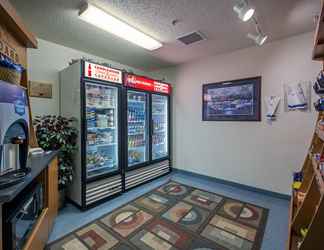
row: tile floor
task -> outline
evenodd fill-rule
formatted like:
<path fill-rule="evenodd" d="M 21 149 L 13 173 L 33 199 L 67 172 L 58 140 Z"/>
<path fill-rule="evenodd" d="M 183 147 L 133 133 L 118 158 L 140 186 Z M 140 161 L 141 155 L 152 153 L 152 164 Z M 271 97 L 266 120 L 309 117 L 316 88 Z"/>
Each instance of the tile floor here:
<path fill-rule="evenodd" d="M 164 177 L 158 179 L 152 182 L 136 188 L 116 198 L 94 208 L 84 212 L 79 210 L 69 203 L 65 208 L 61 210 L 55 222 L 53 231 L 50 237 L 49 242 L 53 241 L 78 228 L 88 223 L 143 194 L 165 183 L 171 179 L 202 189 L 206 190 L 261 206 L 269 209 L 269 216 L 261 250 L 280 250 L 285 249 L 286 239 L 287 241 L 288 224 L 289 202 L 286 200 L 276 198 L 255 192 L 245 190 L 211 181 L 206 179 L 176 172 Z"/>

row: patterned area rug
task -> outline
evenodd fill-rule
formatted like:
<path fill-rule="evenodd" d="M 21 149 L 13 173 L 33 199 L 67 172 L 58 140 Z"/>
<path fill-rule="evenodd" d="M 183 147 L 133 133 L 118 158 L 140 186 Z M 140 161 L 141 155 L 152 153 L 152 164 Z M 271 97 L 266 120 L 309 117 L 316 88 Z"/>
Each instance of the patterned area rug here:
<path fill-rule="evenodd" d="M 104 250 L 108 249 L 121 250 L 139 249 L 144 250 L 174 250 L 178 249 L 189 250 L 260 250 L 268 214 L 267 209 L 195 188 L 172 181 L 140 197 L 60 239 L 47 246 L 48 250 Z"/>

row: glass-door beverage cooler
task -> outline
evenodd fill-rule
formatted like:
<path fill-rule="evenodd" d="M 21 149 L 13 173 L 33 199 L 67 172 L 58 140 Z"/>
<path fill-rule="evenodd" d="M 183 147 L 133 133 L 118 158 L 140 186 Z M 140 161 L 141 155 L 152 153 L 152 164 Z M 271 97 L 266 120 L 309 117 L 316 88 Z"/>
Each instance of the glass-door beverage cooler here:
<path fill-rule="evenodd" d="M 171 85 L 156 81 L 146 77 L 129 74 L 125 74 L 124 79 L 124 83 L 127 93 L 127 157 L 125 171 L 125 190 L 129 189 L 170 172 L 170 156 L 169 152 L 170 144 L 170 103 Z"/>
<path fill-rule="evenodd" d="M 121 132 L 122 76 L 122 71 L 105 66 L 81 60 L 71 65 L 60 73 L 60 78 L 61 82 L 60 89 L 61 95 L 60 112 L 63 116 L 76 118 L 76 122 L 75 126 L 79 129 L 78 144 L 78 152 L 74 160 L 75 167 L 74 172 L 73 181 L 68 190 L 68 196 L 75 204 L 84 209 L 106 199 L 122 192 L 122 169 Z"/>

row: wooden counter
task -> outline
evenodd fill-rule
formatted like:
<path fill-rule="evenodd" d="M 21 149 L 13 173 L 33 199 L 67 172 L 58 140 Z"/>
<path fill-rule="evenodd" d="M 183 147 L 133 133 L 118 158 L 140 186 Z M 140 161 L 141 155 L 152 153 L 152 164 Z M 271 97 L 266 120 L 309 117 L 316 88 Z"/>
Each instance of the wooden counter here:
<path fill-rule="evenodd" d="M 58 166 L 57 157 L 55 157 L 48 167 L 41 175 L 41 179 L 45 180 L 45 207 L 34 228 L 29 239 L 27 241 L 23 250 L 40 250 L 44 249 L 53 226 L 54 220 L 57 214 L 58 208 Z"/>
<path fill-rule="evenodd" d="M 24 182 L 7 189 L 0 190 L 0 197 L 5 198 L 5 201 L 0 202 L 0 227 L 2 230 L 2 223 L 4 219 L 2 216 L 3 212 L 2 211 L 6 203 L 10 202 L 28 187 L 29 184 L 35 181 L 42 183 L 44 188 L 44 209 L 42 213 L 39 217 L 23 249 L 24 250 L 40 250 L 44 249 L 53 226 L 54 221 L 58 211 L 58 167 L 57 152 L 53 152 L 48 154 L 47 154 L 30 159 L 31 172 Z M 1 229 L 0 238 L 0 250 L 5 250 L 3 247 L 5 239 L 3 236 L 3 232 Z"/>

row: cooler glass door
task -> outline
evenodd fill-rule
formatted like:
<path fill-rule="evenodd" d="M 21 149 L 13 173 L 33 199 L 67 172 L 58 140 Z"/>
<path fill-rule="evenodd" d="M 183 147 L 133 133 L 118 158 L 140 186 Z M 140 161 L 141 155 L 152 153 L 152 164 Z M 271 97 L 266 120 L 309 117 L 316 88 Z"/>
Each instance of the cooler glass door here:
<path fill-rule="evenodd" d="M 87 179 L 114 172 L 119 169 L 118 154 L 118 144 L 119 140 L 118 135 L 118 88 L 106 85 L 90 83 L 86 83 L 86 111 L 87 133 L 86 153 L 87 169 Z"/>
<path fill-rule="evenodd" d="M 169 153 L 168 150 L 168 97 L 166 96 L 152 94 L 152 160 L 156 160 L 162 158 L 167 157 Z"/>
<path fill-rule="evenodd" d="M 148 161 L 149 159 L 148 150 L 149 146 L 148 133 L 148 99 L 148 94 L 141 92 L 132 91 L 128 91 L 127 95 L 128 119 L 128 167 L 131 167 Z"/>

